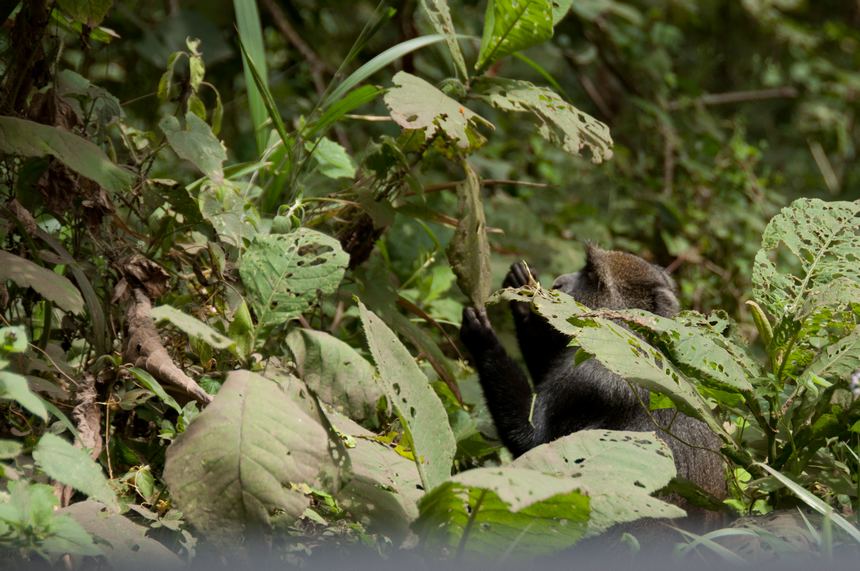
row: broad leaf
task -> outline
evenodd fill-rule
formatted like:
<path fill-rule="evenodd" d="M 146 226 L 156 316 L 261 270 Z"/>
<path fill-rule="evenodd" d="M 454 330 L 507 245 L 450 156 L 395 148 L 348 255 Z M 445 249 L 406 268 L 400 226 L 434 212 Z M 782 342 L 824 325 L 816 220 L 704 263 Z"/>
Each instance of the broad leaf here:
<path fill-rule="evenodd" d="M 184 567 L 183 561 L 176 555 L 159 542 L 146 536 L 148 528 L 133 522 L 124 516 L 106 509 L 104 505 L 92 500 L 73 503 L 57 512 L 75 520 L 86 532 L 99 539 L 105 557 L 114 569 L 134 568 L 145 560 L 147 567 L 161 569 L 178 569 Z"/>
<path fill-rule="evenodd" d="M 389 401 L 396 412 L 411 442 L 416 463 L 425 490 L 430 490 L 449 478 L 456 445 L 444 407 L 411 355 L 385 323 L 359 301 L 360 314 L 367 341 L 377 367 L 383 387 Z"/>
<path fill-rule="evenodd" d="M 259 233 L 261 223 L 259 214 L 253 203 L 247 199 L 237 185 L 226 180 L 220 183 L 209 182 L 204 183 L 197 197 L 200 214 L 212 225 L 219 237 L 225 243 L 241 249 L 244 244 L 244 240 L 249 240 Z"/>
<path fill-rule="evenodd" d="M 169 305 L 162 305 L 152 309 L 151 314 L 156 321 L 167 321 L 185 333 L 190 337 L 204 342 L 215 349 L 227 349 L 234 345 L 234 341 L 214 329 L 210 326 L 196 318 L 181 311 Z"/>
<path fill-rule="evenodd" d="M 449 261 L 452 269 L 456 275 L 459 287 L 469 298 L 472 304 L 477 307 L 483 307 L 491 291 L 490 249 L 486 229 L 486 221 L 482 203 L 480 182 L 473 168 L 464 161 L 464 167 L 466 171 L 466 179 L 457 187 L 461 216 L 447 251 Z"/>
<path fill-rule="evenodd" d="M 113 0 L 58 0 L 58 6 L 74 20 L 91 28 L 97 27 L 105 17 L 113 4 Z"/>
<path fill-rule="evenodd" d="M 525 468 L 504 467 L 500 468 L 478 468 L 463 472 L 433 490 L 421 499 L 419 506 L 421 515 L 412 527 L 420 537 L 426 551 L 454 555 L 458 552 L 489 554 L 501 560 L 511 554 L 524 555 L 539 555 L 555 552 L 573 545 L 586 534 L 589 515 L 589 498 L 578 491 L 580 484 L 575 478 L 553 476 Z"/>
<path fill-rule="evenodd" d="M 328 416 L 339 432 L 349 437 L 352 442 L 348 450 L 351 466 L 351 478 L 336 495 L 339 505 L 345 510 L 372 530 L 378 530 L 382 533 L 404 536 L 408 533 L 408 526 L 418 515 L 417 503 L 422 496 L 421 481 L 415 463 L 399 454 L 386 444 L 378 441 L 378 437 L 340 414 L 329 412 Z"/>
<path fill-rule="evenodd" d="M 799 383 L 806 384 L 814 377 L 827 378 L 837 380 L 845 379 L 852 373 L 860 369 L 860 326 L 857 326 L 849 335 L 834 343 L 825 347 L 815 358 L 802 374 Z"/>
<path fill-rule="evenodd" d="M 83 313 L 84 302 L 80 292 L 69 279 L 52 271 L 42 267 L 29 260 L 4 251 L 0 251 L 0 281 L 11 280 L 23 288 L 30 287 L 46 299 L 54 303 L 63 310 L 79 315 Z"/>
<path fill-rule="evenodd" d="M 189 520 L 211 538 L 239 538 L 251 529 L 270 526 L 272 513 L 278 512 L 290 518 L 298 518 L 308 506 L 308 500 L 294 485 L 317 485 L 320 474 L 331 466 L 326 430 L 291 398 L 287 388 L 276 382 L 249 371 L 235 371 L 230 374 L 213 401 L 168 448 L 164 476 L 172 497 Z"/>
<path fill-rule="evenodd" d="M 670 319 L 639 310 L 615 311 L 598 312 L 609 318 L 618 317 L 646 337 L 653 344 L 658 346 L 671 358 L 673 362 L 686 371 L 696 372 L 696 377 L 714 384 L 720 388 L 735 391 L 752 391 L 752 386 L 747 378 L 748 374 L 732 354 L 720 344 L 709 330 L 688 325 L 681 321 Z M 738 346 L 737 351 L 743 350 Z M 727 338 L 724 343 L 729 344 Z"/>
<path fill-rule="evenodd" d="M 468 79 L 468 73 L 465 61 L 458 42 L 455 28 L 451 16 L 447 0 L 422 0 L 421 3 L 424 10 L 437 33 L 444 35 L 456 71 L 460 78 L 465 81 Z"/>
<path fill-rule="evenodd" d="M 571 105 L 549 88 L 536 86 L 526 81 L 497 78 L 485 78 L 480 84 L 483 98 L 496 108 L 506 111 L 530 113 L 538 123 L 539 133 L 547 140 L 573 155 L 581 155 L 586 148 L 590 153 L 592 162 L 600 163 L 611 158 L 613 142 L 608 127 L 603 123 Z"/>
<path fill-rule="evenodd" d="M 0 526 L 6 536 L 11 528 L 22 531 L 29 542 L 34 552 L 46 558 L 56 559 L 65 554 L 93 556 L 101 555 L 102 551 L 84 529 L 70 517 L 56 512 L 55 508 L 59 502 L 52 487 L 44 484 L 33 484 L 24 479 L 7 481 L 7 493 L 0 503 Z M 15 567 L 8 553 L 4 557 L 5 567 Z M 3 543 L 9 543 L 7 538 Z"/>
<path fill-rule="evenodd" d="M 30 389 L 26 378 L 16 373 L 9 371 L 0 371 L 0 399 L 9 399 L 15 401 L 30 412 L 45 420 L 48 418 L 48 413 L 42 400 L 34 393 Z"/>
<path fill-rule="evenodd" d="M 134 176 L 111 161 L 101 149 L 89 141 L 59 127 L 55 127 L 13 117 L 0 117 L 0 153 L 30 157 L 53 156 L 70 169 L 85 177 L 94 181 L 109 191 L 117 193 L 128 191 L 134 182 Z"/>
<path fill-rule="evenodd" d="M 551 0 L 488 0 L 479 55 L 475 68 L 481 74 L 490 64 L 504 56 L 549 40 L 553 34 L 553 8 Z"/>
<path fill-rule="evenodd" d="M 33 456 L 37 464 L 48 476 L 62 483 L 70 486 L 92 498 L 99 501 L 115 511 L 120 510 L 115 494 L 109 485 L 100 465 L 95 462 L 84 449 L 76 447 L 51 433 L 47 433 L 42 436 L 33 452 Z"/>
<path fill-rule="evenodd" d="M 336 239 L 316 231 L 305 228 L 300 228 L 290 234 L 258 235 L 250 245 L 241 261 L 239 268 L 241 278 L 246 287 L 259 324 L 264 327 L 284 323 L 299 316 L 315 302 L 319 294 L 333 293 L 340 283 L 349 259 Z"/>
<path fill-rule="evenodd" d="M 682 509 L 655 498 L 650 495 L 667 485 L 676 473 L 671 450 L 655 433 L 597 430 L 583 430 L 535 448 L 516 459 L 512 465 L 568 478 L 575 478 L 580 485 L 579 490 L 590 497 L 591 518 L 588 525 L 590 534 L 599 533 L 618 523 L 634 521 L 643 517 L 656 518 L 684 517 L 685 513 Z"/>
<path fill-rule="evenodd" d="M 315 145 L 310 141 L 306 143 L 306 147 L 309 151 L 313 150 L 313 157 L 317 164 L 317 169 L 319 173 L 329 178 L 335 179 L 342 178 L 355 178 L 356 168 L 351 157 L 341 145 L 327 138 L 323 137 Z"/>
<path fill-rule="evenodd" d="M 385 94 L 384 99 L 393 120 L 405 129 L 423 129 L 427 138 L 440 134 L 453 141 L 460 149 L 468 150 L 482 146 L 486 140 L 477 129 L 478 125 L 483 125 L 492 129 L 493 125 L 485 119 L 446 95 L 426 81 L 408 73 L 401 71 L 396 74 L 393 79 L 395 86 Z"/>
<path fill-rule="evenodd" d="M 373 366 L 347 344 L 328 333 L 307 329 L 296 329 L 288 335 L 286 341 L 300 376 L 307 386 L 314 391 L 321 400 L 347 416 L 360 422 L 375 415 L 376 405 L 383 392 L 376 378 Z"/>
<path fill-rule="evenodd" d="M 148 372 L 137 367 L 132 367 L 128 370 L 140 384 L 153 393 L 180 415 L 183 413 L 182 407 L 177 403 L 175 399 L 168 394 L 157 380 Z"/>
<path fill-rule="evenodd" d="M 203 120 L 192 112 L 188 111 L 185 116 L 185 124 L 184 129 L 175 116 L 166 116 L 160 121 L 159 126 L 165 134 L 168 142 L 179 157 L 192 163 L 201 172 L 217 183 L 223 181 L 224 177 L 222 166 L 227 157 L 225 148 L 221 141 L 214 135 L 209 125 Z"/>
<path fill-rule="evenodd" d="M 752 278 L 754 298 L 778 320 L 785 318 L 800 320 L 814 308 L 803 304 L 808 299 L 820 307 L 825 300 L 823 293 L 830 288 L 829 283 L 842 279 L 860 285 L 860 202 L 825 202 L 821 200 L 803 198 L 795 201 L 770 220 L 762 238 L 762 248 L 756 255 Z M 780 272 L 773 258 L 777 252 L 790 256 L 801 271 L 794 274 Z M 829 295 L 829 304 L 838 305 L 856 301 L 856 288 L 841 288 L 847 295 Z"/>
<path fill-rule="evenodd" d="M 711 413 L 707 403 L 688 379 L 658 350 L 623 327 L 606 318 L 598 317 L 567 294 L 544 290 L 538 287 L 516 290 L 506 290 L 493 297 L 493 301 L 505 300 L 530 301 L 534 309 L 559 331 L 571 337 L 571 343 L 594 357 L 605 367 L 622 378 L 641 387 L 664 394 L 687 413 L 703 421 L 717 434 L 728 440 L 727 434 Z"/>

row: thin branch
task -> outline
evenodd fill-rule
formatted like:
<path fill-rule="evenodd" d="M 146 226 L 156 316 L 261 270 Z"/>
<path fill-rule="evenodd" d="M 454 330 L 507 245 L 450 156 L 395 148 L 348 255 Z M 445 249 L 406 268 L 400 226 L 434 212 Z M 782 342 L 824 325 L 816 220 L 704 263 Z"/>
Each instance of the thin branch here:
<path fill-rule="evenodd" d="M 670 102 L 668 105 L 669 110 L 676 110 L 696 105 L 711 106 L 760 101 L 776 99 L 795 98 L 799 96 L 798 90 L 792 86 L 781 86 L 783 87 L 755 90 L 749 90 L 737 91 L 713 94 L 706 94 L 694 99 L 690 100 L 681 99 Z"/>

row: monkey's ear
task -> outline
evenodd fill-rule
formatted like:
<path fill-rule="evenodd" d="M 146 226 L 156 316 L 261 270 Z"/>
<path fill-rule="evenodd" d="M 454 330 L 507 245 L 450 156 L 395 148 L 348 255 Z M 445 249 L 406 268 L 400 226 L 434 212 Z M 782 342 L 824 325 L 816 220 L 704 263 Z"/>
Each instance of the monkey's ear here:
<path fill-rule="evenodd" d="M 609 265 L 607 258 L 608 252 L 591 243 L 586 243 L 586 260 L 585 271 L 594 274 L 598 281 L 606 286 L 611 286 L 613 282 Z"/>
<path fill-rule="evenodd" d="M 659 287 L 654 290 L 654 306 L 653 313 L 666 317 L 674 317 L 680 311 L 680 306 L 674 291 L 669 287 Z"/>

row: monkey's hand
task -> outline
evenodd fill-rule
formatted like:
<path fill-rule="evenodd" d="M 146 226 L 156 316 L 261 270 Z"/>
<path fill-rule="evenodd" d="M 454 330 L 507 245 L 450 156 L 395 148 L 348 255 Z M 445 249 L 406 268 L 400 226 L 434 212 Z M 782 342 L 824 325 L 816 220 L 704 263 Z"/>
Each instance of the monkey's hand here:
<path fill-rule="evenodd" d="M 487 351 L 496 347 L 500 346 L 498 339 L 490 321 L 484 308 L 465 307 L 463 311 L 462 318 L 462 323 L 460 331 L 460 339 L 471 353 L 473 357 L 477 357 Z"/>
<path fill-rule="evenodd" d="M 510 268 L 502 284 L 503 287 L 518 288 L 526 286 L 533 280 L 537 272 L 534 268 L 529 266 L 525 261 L 520 261 L 513 264 Z M 510 302 L 511 310 L 515 317 L 526 318 L 531 314 L 531 309 L 529 303 L 519 302 Z"/>

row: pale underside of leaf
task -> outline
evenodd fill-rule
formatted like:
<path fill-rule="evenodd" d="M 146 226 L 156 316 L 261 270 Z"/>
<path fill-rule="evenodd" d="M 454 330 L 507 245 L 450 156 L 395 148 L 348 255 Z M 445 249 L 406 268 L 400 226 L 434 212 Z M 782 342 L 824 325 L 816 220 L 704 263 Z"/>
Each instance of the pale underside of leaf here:
<path fill-rule="evenodd" d="M 164 476 L 172 496 L 189 521 L 212 538 L 237 539 L 253 529 L 264 529 L 271 524 L 270 515 L 276 510 L 290 518 L 299 518 L 309 503 L 301 491 L 292 489 L 292 484 L 319 485 L 318 477 L 331 466 L 326 430 L 297 403 L 282 384 L 248 371 L 235 371 L 230 374 L 214 400 L 168 448 Z"/>
<path fill-rule="evenodd" d="M 392 80 L 395 86 L 385 94 L 384 100 L 392 118 L 397 124 L 406 129 L 424 129 L 428 139 L 439 132 L 451 140 L 461 149 L 471 149 L 482 145 L 485 139 L 478 130 L 479 125 L 492 129 L 493 125 L 485 119 L 446 95 L 426 81 L 408 73 L 401 71 L 396 74 Z"/>
<path fill-rule="evenodd" d="M 536 86 L 526 81 L 495 78 L 486 78 L 482 83 L 484 90 L 482 97 L 495 107 L 507 111 L 531 113 L 538 122 L 539 133 L 547 140 L 573 155 L 582 155 L 584 150 L 589 150 L 593 163 L 600 163 L 611 158 L 613 142 L 607 125 L 571 105 L 549 88 Z"/>
<path fill-rule="evenodd" d="M 386 394 L 412 442 L 416 464 L 426 491 L 433 488 L 449 478 L 455 450 L 455 440 L 443 405 L 409 352 L 380 318 L 359 302 L 360 315 L 369 346 L 378 370 Z"/>

